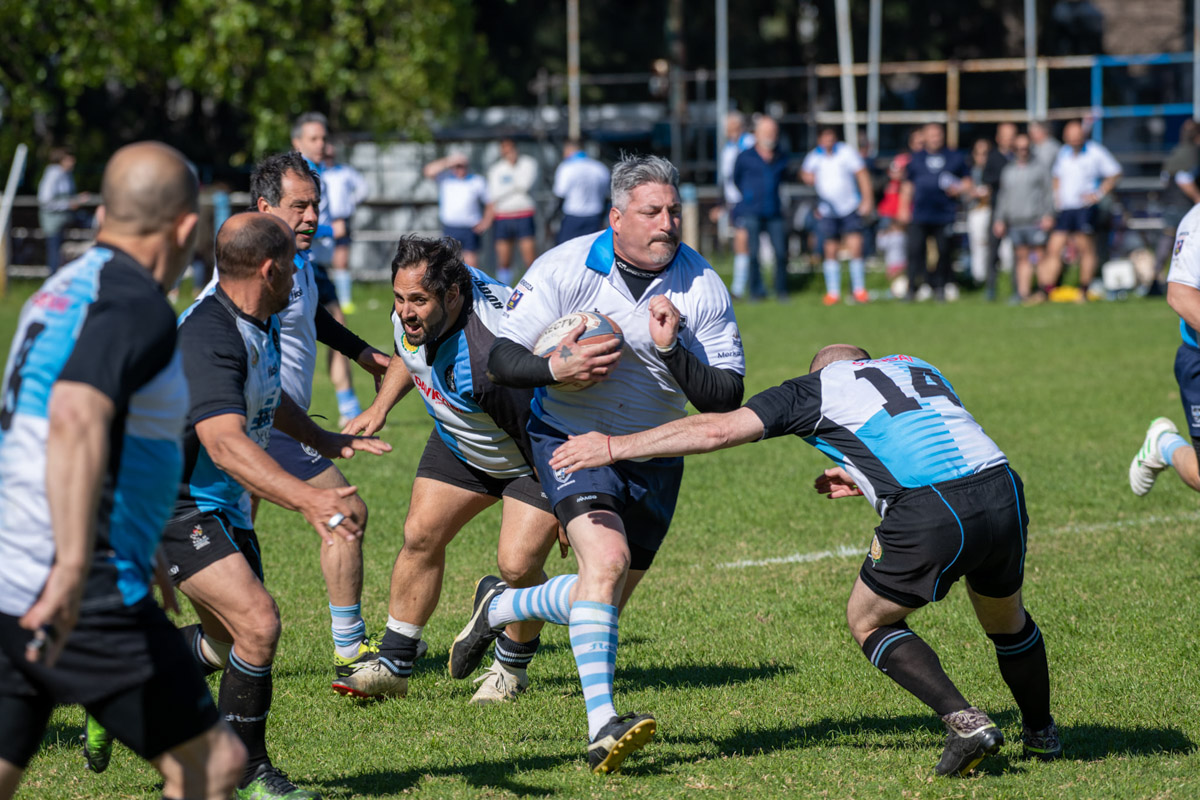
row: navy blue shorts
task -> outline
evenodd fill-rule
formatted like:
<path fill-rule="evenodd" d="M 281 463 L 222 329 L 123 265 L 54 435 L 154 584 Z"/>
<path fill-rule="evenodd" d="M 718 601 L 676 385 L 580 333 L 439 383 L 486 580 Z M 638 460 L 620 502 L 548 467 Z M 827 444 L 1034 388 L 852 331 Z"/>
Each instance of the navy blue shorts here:
<path fill-rule="evenodd" d="M 496 220 L 493 229 L 495 239 L 508 241 L 535 237 L 535 230 L 534 217 L 532 216 Z"/>
<path fill-rule="evenodd" d="M 315 284 L 317 289 L 319 304 L 323 306 L 329 305 L 338 301 L 338 297 L 334 285 L 328 275 L 327 266 L 315 263 L 311 264 L 313 271 Z"/>
<path fill-rule="evenodd" d="M 291 475 L 303 481 L 307 481 L 334 466 L 332 461 L 320 454 L 312 448 L 299 442 L 278 429 L 272 429 L 267 453 Z"/>
<path fill-rule="evenodd" d="M 567 440 L 567 436 L 532 416 L 528 425 L 534 460 L 542 487 L 561 523 L 581 514 L 572 512 L 571 505 L 593 499 L 595 495 L 606 495 L 616 499 L 630 549 L 639 549 L 653 553 L 658 551 L 668 531 L 674 512 L 683 475 L 683 461 L 681 457 L 652 459 L 644 462 L 622 461 L 610 466 L 587 469 L 567 475 L 549 469 L 548 464 L 555 449 Z M 633 567 L 643 569 L 650 564 L 646 563 Z"/>
<path fill-rule="evenodd" d="M 340 247 L 348 246 L 352 243 L 351 220 L 347 218 L 342 220 L 345 226 L 345 235 L 334 239 L 334 247 Z"/>
<path fill-rule="evenodd" d="M 731 225 L 736 229 L 742 229 L 746 227 L 745 220 L 746 214 L 743 203 L 739 202 L 732 207 L 729 212 L 729 220 Z"/>
<path fill-rule="evenodd" d="M 851 234 L 862 234 L 863 226 L 860 215 L 856 212 L 852 212 L 844 217 L 822 216 L 817 221 L 817 234 L 823 240 L 838 239 Z"/>
<path fill-rule="evenodd" d="M 464 251 L 477 252 L 480 248 L 480 236 L 471 227 L 443 225 L 443 235 L 459 241 Z"/>
<path fill-rule="evenodd" d="M 573 216 L 564 214 L 562 219 L 556 243 L 561 244 L 575 238 L 597 232 L 604 227 L 603 214 L 591 216 Z"/>
<path fill-rule="evenodd" d="M 1060 210 L 1055 221 L 1054 230 L 1059 231 L 1089 234 L 1094 232 L 1095 206 L 1081 208 Z"/>
<path fill-rule="evenodd" d="M 1185 417 L 1191 437 L 1194 443 L 1200 442 L 1200 349 L 1184 343 L 1178 348 L 1174 366 L 1176 379 L 1178 384 Z"/>

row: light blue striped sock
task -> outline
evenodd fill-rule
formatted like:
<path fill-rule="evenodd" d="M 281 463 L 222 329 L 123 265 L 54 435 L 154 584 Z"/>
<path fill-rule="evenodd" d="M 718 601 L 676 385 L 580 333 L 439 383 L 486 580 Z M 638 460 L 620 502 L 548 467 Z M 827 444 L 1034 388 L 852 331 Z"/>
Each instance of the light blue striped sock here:
<path fill-rule="evenodd" d="M 865 289 L 865 264 L 863 258 L 857 258 L 849 260 L 849 269 L 851 281 L 852 291 L 857 292 Z"/>
<path fill-rule="evenodd" d="M 366 626 L 361 614 L 361 603 L 347 606 L 336 606 L 331 603 L 329 607 L 332 618 L 331 630 L 337 656 L 348 658 L 357 655 L 360 643 L 366 638 Z"/>
<path fill-rule="evenodd" d="M 836 296 L 840 296 L 840 263 L 834 259 L 826 259 L 823 263 L 823 270 L 826 286 L 826 294 Z"/>
<path fill-rule="evenodd" d="M 540 620 L 560 625 L 568 625 L 570 620 L 570 591 L 578 579 L 578 574 L 557 576 L 538 586 L 522 589 L 508 588 L 492 600 L 489 609 L 488 623 L 494 628 L 500 628 L 514 622 L 529 620 Z"/>
<path fill-rule="evenodd" d="M 1175 452 L 1178 448 L 1186 445 L 1186 442 L 1178 433 L 1168 432 L 1160 436 L 1158 440 L 1158 448 L 1165 462 L 1169 465 L 1173 465 L 1172 459 Z"/>
<path fill-rule="evenodd" d="M 348 389 L 340 390 L 336 393 L 339 415 L 352 418 L 356 417 L 362 413 L 361 406 L 352 388 Z"/>
<path fill-rule="evenodd" d="M 586 704 L 590 742 L 595 739 L 599 731 L 609 720 L 617 715 L 612 696 L 616 656 L 618 644 L 618 608 L 612 605 L 587 601 L 578 601 L 571 608 L 569 625 L 570 639 L 580 678 Z"/>
<path fill-rule="evenodd" d="M 329 273 L 331 281 L 334 285 L 339 305 L 346 306 L 351 303 L 352 283 L 352 276 L 349 270 L 338 270 L 330 269 Z"/>

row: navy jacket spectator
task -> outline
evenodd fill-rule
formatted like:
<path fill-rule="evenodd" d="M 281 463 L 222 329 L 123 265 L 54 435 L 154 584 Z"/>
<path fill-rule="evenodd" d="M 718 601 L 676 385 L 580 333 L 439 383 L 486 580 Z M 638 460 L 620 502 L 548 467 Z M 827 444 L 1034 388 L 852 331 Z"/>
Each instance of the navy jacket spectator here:
<path fill-rule="evenodd" d="M 773 218 L 782 216 L 782 206 L 780 196 L 780 186 L 788 169 L 790 155 L 781 148 L 776 149 L 773 160 L 768 163 L 753 147 L 739 154 L 735 162 L 733 175 L 734 183 L 742 194 L 742 200 L 739 206 L 739 214 L 763 218 Z"/>
<path fill-rule="evenodd" d="M 964 158 L 958 151 L 943 148 L 935 152 L 922 151 L 915 153 L 907 168 L 906 177 L 913 185 L 913 197 L 912 220 L 920 224 L 950 224 L 955 221 L 959 200 L 947 194 L 946 189 L 956 184 L 963 178 L 969 175 L 970 171 Z"/>

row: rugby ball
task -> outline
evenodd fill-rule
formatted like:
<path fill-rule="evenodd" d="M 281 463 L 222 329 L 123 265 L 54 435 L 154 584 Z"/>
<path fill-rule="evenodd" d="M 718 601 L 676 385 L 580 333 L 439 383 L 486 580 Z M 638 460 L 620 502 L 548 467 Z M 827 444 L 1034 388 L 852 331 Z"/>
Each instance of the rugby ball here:
<path fill-rule="evenodd" d="M 554 321 L 541 333 L 534 346 L 533 353 L 540 357 L 549 358 L 561 342 L 570 332 L 581 324 L 587 326 L 577 339 L 580 343 L 597 344 L 609 341 L 615 338 L 623 344 L 624 339 L 621 328 L 609 317 L 593 312 L 582 311 L 568 314 Z M 554 388 L 564 391 L 578 391 L 599 382 L 594 380 L 587 381 L 570 381 L 554 384 Z"/>

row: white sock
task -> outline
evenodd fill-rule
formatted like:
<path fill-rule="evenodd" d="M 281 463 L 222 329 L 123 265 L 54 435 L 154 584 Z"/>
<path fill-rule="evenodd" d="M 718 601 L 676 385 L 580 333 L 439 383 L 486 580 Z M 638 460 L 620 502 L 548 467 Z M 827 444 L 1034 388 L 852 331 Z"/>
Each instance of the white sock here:
<path fill-rule="evenodd" d="M 389 615 L 386 628 L 399 634 L 418 641 L 422 637 L 423 626 L 416 625 L 399 620 Z"/>
<path fill-rule="evenodd" d="M 733 266 L 733 276 L 731 290 L 732 295 L 740 297 L 745 295 L 749 274 L 749 254 L 735 254 Z"/>

